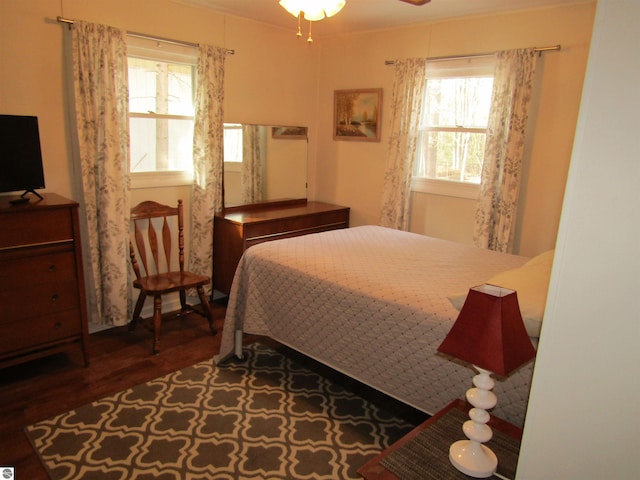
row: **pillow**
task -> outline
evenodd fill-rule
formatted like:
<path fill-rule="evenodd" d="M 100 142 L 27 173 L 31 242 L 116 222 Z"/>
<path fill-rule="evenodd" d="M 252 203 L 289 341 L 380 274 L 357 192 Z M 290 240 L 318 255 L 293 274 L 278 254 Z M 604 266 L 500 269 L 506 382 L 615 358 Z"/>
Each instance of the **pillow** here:
<path fill-rule="evenodd" d="M 554 250 L 550 250 L 532 258 L 520 267 L 502 272 L 488 279 L 485 283 L 511 289 L 516 291 L 521 312 L 526 330 L 530 337 L 538 338 L 539 337 L 546 301 L 551 267 L 553 260 Z M 453 295 L 448 298 L 456 309 L 461 310 L 468 292 Z"/>

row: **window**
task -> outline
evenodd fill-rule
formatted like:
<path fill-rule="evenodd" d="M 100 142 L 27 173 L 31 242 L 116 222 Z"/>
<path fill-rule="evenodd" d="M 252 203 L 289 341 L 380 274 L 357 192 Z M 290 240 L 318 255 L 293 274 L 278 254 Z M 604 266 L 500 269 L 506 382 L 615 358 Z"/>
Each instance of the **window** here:
<path fill-rule="evenodd" d="M 243 159 L 243 131 L 242 124 L 224 123 L 223 131 L 224 153 L 224 172 L 241 172 L 241 170 Z"/>
<path fill-rule="evenodd" d="M 477 197 L 480 183 L 486 134 L 493 84 L 494 57 L 434 61 L 429 63 L 420 132 L 414 170 L 413 190 L 448 195 L 467 197 Z"/>
<path fill-rule="evenodd" d="M 243 159 L 243 137 L 242 124 L 224 123 L 224 136 L 223 140 L 224 142 L 224 162 L 233 163 L 242 163 Z"/>
<path fill-rule="evenodd" d="M 193 148 L 195 69 L 196 51 L 194 47 L 179 45 L 131 36 L 127 38 L 128 58 L 129 92 L 130 169 L 133 181 L 138 186 L 146 186 L 189 183 L 193 174 Z"/>

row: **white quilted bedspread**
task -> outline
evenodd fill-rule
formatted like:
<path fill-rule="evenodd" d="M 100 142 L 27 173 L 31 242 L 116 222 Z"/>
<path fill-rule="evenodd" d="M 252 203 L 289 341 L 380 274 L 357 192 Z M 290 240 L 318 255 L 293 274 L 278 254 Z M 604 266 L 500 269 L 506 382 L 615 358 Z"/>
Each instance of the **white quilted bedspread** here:
<path fill-rule="evenodd" d="M 470 366 L 435 352 L 459 314 L 448 301 L 449 295 L 466 291 L 504 270 L 521 266 L 528 258 L 503 254 L 424 236 L 375 226 L 364 226 L 263 243 L 247 249 L 237 269 L 229 299 L 219 359 L 227 358 L 233 351 L 235 330 L 268 336 L 379 390 L 431 414 L 435 413 L 455 398 L 463 398 L 475 372 Z M 519 426 L 523 425 L 531 378 L 533 361 L 505 379 L 496 378 L 497 406 L 492 413 Z"/>

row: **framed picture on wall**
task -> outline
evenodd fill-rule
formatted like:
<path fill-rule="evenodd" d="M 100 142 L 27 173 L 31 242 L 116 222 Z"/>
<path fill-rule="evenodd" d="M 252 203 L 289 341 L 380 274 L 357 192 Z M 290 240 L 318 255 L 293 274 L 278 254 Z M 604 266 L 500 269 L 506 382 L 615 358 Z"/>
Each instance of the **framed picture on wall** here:
<path fill-rule="evenodd" d="M 273 126 L 272 129 L 272 138 L 277 139 L 307 139 L 307 127 L 295 126 Z"/>
<path fill-rule="evenodd" d="M 382 88 L 368 89 L 340 90 L 334 91 L 334 116 L 333 139 L 337 140 L 379 142 L 381 137 Z"/>

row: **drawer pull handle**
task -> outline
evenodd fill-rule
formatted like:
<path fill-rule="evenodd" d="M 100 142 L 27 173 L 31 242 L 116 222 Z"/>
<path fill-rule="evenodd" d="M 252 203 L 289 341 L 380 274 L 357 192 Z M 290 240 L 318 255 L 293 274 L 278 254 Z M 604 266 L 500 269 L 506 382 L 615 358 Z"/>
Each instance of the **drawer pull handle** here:
<path fill-rule="evenodd" d="M 57 265 L 53 264 L 49 266 L 48 269 L 49 272 L 54 272 L 56 270 L 56 266 Z"/>
<path fill-rule="evenodd" d="M 51 297 L 51 302 L 54 303 L 58 301 L 59 299 L 59 295 L 57 294 L 53 294 Z"/>
<path fill-rule="evenodd" d="M 55 322 L 54 328 L 56 329 L 60 329 L 62 327 L 62 323 L 61 322 L 57 322 L 56 324 Z"/>

